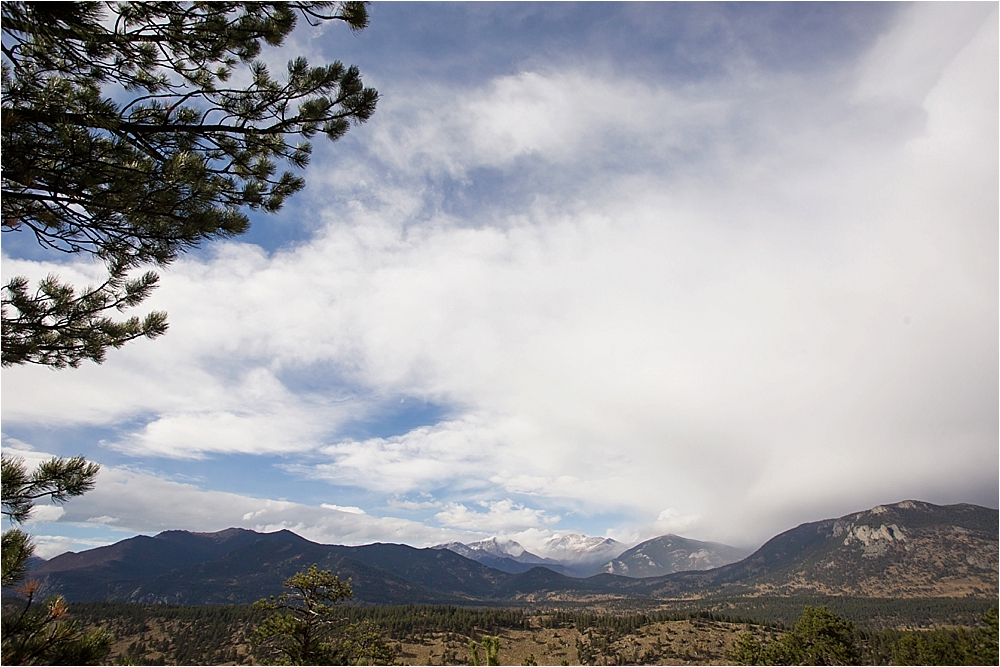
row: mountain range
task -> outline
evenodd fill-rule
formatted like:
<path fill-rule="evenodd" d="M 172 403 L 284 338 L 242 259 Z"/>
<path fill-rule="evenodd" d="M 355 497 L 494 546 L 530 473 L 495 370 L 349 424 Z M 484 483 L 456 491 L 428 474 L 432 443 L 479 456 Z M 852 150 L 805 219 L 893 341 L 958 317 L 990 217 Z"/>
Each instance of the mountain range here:
<path fill-rule="evenodd" d="M 139 536 L 105 547 L 57 556 L 34 569 L 31 576 L 42 581 L 47 593 L 61 593 L 70 601 L 108 601 L 199 605 L 246 603 L 281 592 L 284 579 L 314 563 L 351 580 L 356 602 L 375 604 L 493 604 L 620 597 L 666 599 L 744 595 L 816 594 L 867 597 L 998 597 L 998 510 L 970 505 L 941 506 L 906 500 L 838 518 L 803 524 L 776 536 L 745 558 L 719 567 L 636 578 L 608 572 L 578 579 L 551 569 L 552 563 L 530 563 L 530 559 L 548 560 L 505 542 L 420 549 L 398 544 L 347 546 L 317 544 L 286 530 L 264 534 L 235 527 L 212 534 L 169 530 L 153 537 Z M 670 535 L 649 541 L 605 560 L 605 566 L 634 569 L 687 565 L 709 566 L 706 544 Z M 511 573 L 457 553 L 463 548 L 480 557 L 490 556 L 529 569 Z M 564 544 L 563 555 L 572 546 L 600 546 L 573 537 Z"/>
<path fill-rule="evenodd" d="M 536 566 L 542 566 L 567 576 L 578 577 L 587 577 L 602 571 L 607 561 L 626 550 L 626 546 L 610 538 L 588 537 L 577 533 L 551 537 L 542 546 L 548 556 L 543 557 L 528 551 L 516 541 L 494 537 L 486 540 L 467 544 L 455 542 L 438 545 L 432 548 L 449 550 L 493 568 L 513 574 L 525 572 Z"/>
<path fill-rule="evenodd" d="M 573 570 L 564 563 L 556 560 L 538 556 L 526 550 L 517 542 L 494 537 L 486 540 L 466 544 L 458 542 L 453 542 L 434 546 L 433 549 L 445 549 L 487 566 L 507 573 L 514 574 L 525 572 L 537 566 L 542 566 L 568 576 L 573 576 Z"/>
<path fill-rule="evenodd" d="M 610 538 L 589 537 L 577 534 L 569 534 L 551 538 L 541 546 L 548 557 L 543 557 L 530 552 L 516 541 L 494 537 L 487 540 L 466 544 L 455 542 L 438 545 L 432 548 L 449 550 L 488 566 L 512 574 L 525 572 L 536 566 L 542 566 L 564 575 L 583 578 L 604 572 L 630 577 L 653 577 L 688 570 L 704 570 L 735 562 L 748 555 L 748 551 L 722 544 L 694 540 L 672 535 L 666 535 L 651 539 L 630 548 Z"/>

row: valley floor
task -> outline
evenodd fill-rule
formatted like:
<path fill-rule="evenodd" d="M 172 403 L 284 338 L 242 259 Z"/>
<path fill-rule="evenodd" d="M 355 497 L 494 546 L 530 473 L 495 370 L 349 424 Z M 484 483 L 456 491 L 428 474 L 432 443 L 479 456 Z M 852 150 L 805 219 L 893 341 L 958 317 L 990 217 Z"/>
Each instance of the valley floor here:
<path fill-rule="evenodd" d="M 784 598 L 713 602 L 714 609 L 664 609 L 613 613 L 608 609 L 484 609 L 413 605 L 386 607 L 343 606 L 345 623 L 364 620 L 375 624 L 396 653 L 395 665 L 472 665 L 470 642 L 488 635 L 499 637 L 499 663 L 507 665 L 698 665 L 733 664 L 728 654 L 739 636 L 749 630 L 761 641 L 781 637 L 807 605 L 815 605 L 815 600 Z M 91 603 L 71 605 L 70 613 L 88 626 L 105 628 L 116 638 L 107 664 L 172 665 L 254 665 L 249 637 L 264 618 L 263 613 L 248 606 L 185 607 L 181 606 Z M 888 600 L 826 599 L 832 609 L 839 604 L 842 614 L 856 623 L 855 639 L 864 664 L 915 664 L 900 661 L 900 639 L 934 635 L 939 651 L 967 644 L 984 611 L 995 605 L 994 601 L 969 599 Z M 941 653 L 942 661 L 922 660 L 918 664 L 971 664 L 961 654 Z"/>
<path fill-rule="evenodd" d="M 720 665 L 732 663 L 725 657 L 739 632 L 746 630 L 746 625 L 698 619 L 652 623 L 622 637 L 609 639 L 606 635 L 569 629 L 540 628 L 528 631 L 518 630 L 500 631 L 500 664 L 513 665 L 537 664 L 542 665 Z M 472 665 L 468 638 L 451 633 L 435 633 L 420 640 L 401 642 L 396 663 L 404 665 Z"/>

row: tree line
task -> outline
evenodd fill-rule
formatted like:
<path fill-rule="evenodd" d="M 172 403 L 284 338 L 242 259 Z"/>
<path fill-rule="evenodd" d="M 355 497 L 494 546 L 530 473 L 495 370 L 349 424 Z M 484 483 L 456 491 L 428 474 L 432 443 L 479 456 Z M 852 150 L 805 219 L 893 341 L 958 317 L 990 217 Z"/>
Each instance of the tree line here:
<path fill-rule="evenodd" d="M 991 665 L 1000 664 L 998 648 L 998 611 L 995 606 L 984 614 L 978 628 L 952 627 L 913 631 L 881 630 L 859 630 L 853 623 L 838 616 L 825 607 L 807 606 L 792 628 L 778 635 L 751 629 L 741 634 L 727 656 L 736 664 L 751 665 Z"/>

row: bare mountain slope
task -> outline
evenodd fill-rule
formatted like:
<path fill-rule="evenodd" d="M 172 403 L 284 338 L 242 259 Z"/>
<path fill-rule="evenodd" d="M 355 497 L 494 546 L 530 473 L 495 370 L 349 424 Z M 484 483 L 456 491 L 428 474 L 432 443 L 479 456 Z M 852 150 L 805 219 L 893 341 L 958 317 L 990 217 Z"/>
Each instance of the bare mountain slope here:
<path fill-rule="evenodd" d="M 669 534 L 645 541 L 626 551 L 604 565 L 603 571 L 612 574 L 639 578 L 660 576 L 683 571 L 707 570 L 729 564 L 740 560 L 748 555 L 747 550 L 712 542 L 703 542 Z"/>
<path fill-rule="evenodd" d="M 645 593 L 658 598 L 697 595 L 775 595 L 808 594 L 898 598 L 927 597 L 996 597 L 998 593 L 998 510 L 964 504 L 939 506 L 917 501 L 906 501 L 832 519 L 803 524 L 770 540 L 744 560 L 705 572 L 690 572 L 643 580 Z M 638 593 L 637 587 L 614 582 L 611 587 Z"/>

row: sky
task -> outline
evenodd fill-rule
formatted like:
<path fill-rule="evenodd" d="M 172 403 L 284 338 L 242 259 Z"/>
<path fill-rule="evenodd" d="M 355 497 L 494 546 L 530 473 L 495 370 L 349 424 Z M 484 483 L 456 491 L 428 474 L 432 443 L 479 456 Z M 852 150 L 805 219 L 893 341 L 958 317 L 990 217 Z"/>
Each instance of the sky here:
<path fill-rule="evenodd" d="M 907 499 L 998 507 L 998 181 L 998 8 L 996 3 L 604 4 L 375 3 L 368 30 L 302 24 L 283 46 L 264 55 L 277 68 L 294 56 L 355 64 L 381 97 L 374 117 L 335 143 L 316 139 L 306 187 L 276 215 L 254 215 L 246 236 L 199 247 L 161 272 L 161 287 L 135 312 L 168 311 L 169 333 L 109 352 L 105 364 L 62 370 L 25 366 L 2 369 L 2 449 L 33 463 L 52 455 L 82 455 L 103 465 L 95 490 L 62 506 L 40 505 L 27 525 L 43 558 L 164 530 L 289 529 L 323 544 L 395 542 L 421 546 L 501 535 L 545 556 L 546 539 L 568 533 L 607 536 L 628 544 L 666 533 L 752 548 L 794 526 Z M 97 281 L 103 269 L 78 258 L 52 257 L 4 233 L 2 277 L 55 273 L 80 285 Z"/>

